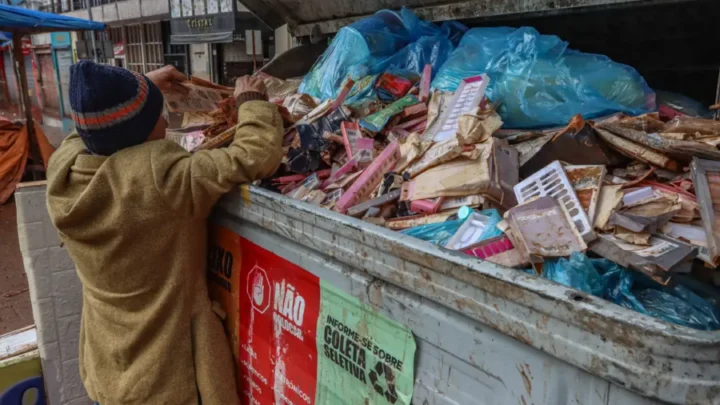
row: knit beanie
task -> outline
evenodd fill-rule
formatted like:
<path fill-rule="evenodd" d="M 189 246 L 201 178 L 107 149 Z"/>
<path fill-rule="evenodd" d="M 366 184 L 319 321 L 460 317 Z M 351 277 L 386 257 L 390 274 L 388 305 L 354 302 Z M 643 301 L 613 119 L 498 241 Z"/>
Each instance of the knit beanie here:
<path fill-rule="evenodd" d="M 72 117 L 75 123 L 77 132 L 90 152 L 99 155 L 110 155 L 122 149 L 145 142 L 155 126 L 162 112 L 164 100 L 161 92 L 148 78 L 141 74 L 117 67 L 102 65 L 84 60 L 70 67 L 70 102 L 72 110 Z"/>

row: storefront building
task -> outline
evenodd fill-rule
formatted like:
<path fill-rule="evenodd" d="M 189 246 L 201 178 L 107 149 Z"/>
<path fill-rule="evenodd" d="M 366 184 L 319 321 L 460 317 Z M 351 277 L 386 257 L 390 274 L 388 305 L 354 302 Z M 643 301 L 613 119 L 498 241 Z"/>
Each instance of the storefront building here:
<path fill-rule="evenodd" d="M 193 75 L 227 85 L 231 84 L 234 78 L 251 73 L 269 60 L 274 54 L 273 31 L 268 28 L 237 2 L 230 0 L 170 0 L 170 42 L 174 45 L 189 45 L 190 61 L 190 70 Z"/>

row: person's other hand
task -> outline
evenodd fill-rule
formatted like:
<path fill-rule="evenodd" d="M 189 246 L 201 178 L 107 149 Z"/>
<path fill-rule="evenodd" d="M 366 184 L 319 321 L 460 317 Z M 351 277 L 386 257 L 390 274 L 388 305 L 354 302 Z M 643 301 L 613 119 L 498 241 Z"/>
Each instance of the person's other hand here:
<path fill-rule="evenodd" d="M 261 94 L 266 95 L 267 90 L 262 79 L 247 75 L 236 79 L 234 95 L 236 99 L 240 94 L 250 92 L 256 92 Z"/>
<path fill-rule="evenodd" d="M 178 93 L 185 95 L 189 92 L 188 88 L 180 84 L 188 80 L 186 76 L 170 64 L 159 69 L 150 72 L 146 74 L 147 78 L 151 80 L 163 93 Z"/>

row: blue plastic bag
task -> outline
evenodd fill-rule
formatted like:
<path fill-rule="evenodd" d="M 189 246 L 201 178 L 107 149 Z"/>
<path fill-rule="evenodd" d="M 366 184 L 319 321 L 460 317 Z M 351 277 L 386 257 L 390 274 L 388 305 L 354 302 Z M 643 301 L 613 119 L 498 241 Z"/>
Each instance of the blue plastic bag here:
<path fill-rule="evenodd" d="M 621 306 L 668 322 L 703 330 L 720 330 L 720 315 L 717 308 L 708 300 L 700 296 L 681 283 L 671 287 L 663 287 L 642 274 L 628 270 L 607 259 L 590 259 L 580 253 L 573 253 L 569 260 L 565 259 L 547 260 L 544 265 L 543 277 L 596 296 L 602 297 Z"/>
<path fill-rule="evenodd" d="M 543 265 L 543 278 L 545 278 L 596 296 L 602 296 L 604 285 L 602 277 L 592 264 L 589 258 L 583 254 L 575 252 L 571 255 L 569 260 L 564 258 L 546 260 Z"/>
<path fill-rule="evenodd" d="M 442 28 L 430 22 L 421 20 L 408 9 L 403 8 L 399 13 L 383 10 L 340 30 L 328 49 L 316 63 L 300 85 L 299 92 L 324 100 L 337 98 L 345 82 L 349 78 L 357 82 L 344 103 L 348 105 L 357 105 L 376 99 L 373 85 L 378 75 L 387 72 L 404 75 L 413 74 L 419 78 L 426 64 L 432 64 L 434 74 L 447 61 L 455 47 L 451 38 L 456 38 L 463 29 L 462 24 L 444 24 Z"/>
<path fill-rule="evenodd" d="M 371 16 L 360 20 L 340 30 L 328 48 L 305 77 L 299 88 L 299 93 L 304 93 L 323 100 L 336 98 L 342 89 L 345 80 L 349 77 L 356 81 L 366 76 L 371 75 L 370 68 L 379 61 L 392 56 L 411 42 L 408 30 L 402 19 L 397 13 L 387 10 L 382 10 Z"/>
<path fill-rule="evenodd" d="M 429 21 L 423 20 L 418 17 L 408 8 L 403 7 L 399 13 L 401 19 L 408 32 L 409 41 L 415 41 L 426 36 L 440 36 L 444 34 L 443 30 L 435 24 Z"/>
<path fill-rule="evenodd" d="M 641 290 L 636 293 L 639 300 L 649 315 L 675 323 L 693 328 L 707 330 L 715 330 L 720 329 L 720 322 L 716 310 L 705 300 L 680 284 L 665 291 L 654 289 L 647 289 Z"/>
<path fill-rule="evenodd" d="M 469 29 L 468 27 L 461 23 L 457 21 L 446 21 L 442 23 L 441 29 L 446 37 L 451 40 L 451 41 L 456 48 L 459 44 L 462 38 Z"/>
<path fill-rule="evenodd" d="M 491 101 L 500 106 L 499 112 L 507 128 L 529 128 L 564 125 L 577 113 L 590 118 L 621 111 L 633 115 L 649 112 L 655 109 L 655 95 L 642 77 L 631 67 L 614 62 L 605 56 L 578 52 L 567 48 L 567 43 L 556 36 L 540 35 L 535 29 L 528 27 L 519 28 L 500 27 L 496 28 L 474 28 L 467 32 L 450 58 L 441 68 L 433 83 L 434 88 L 447 91 L 455 91 L 463 78 L 487 73 L 491 79 L 486 94 Z"/>
<path fill-rule="evenodd" d="M 448 241 L 457 231 L 464 221 L 465 220 L 453 220 L 439 223 L 423 225 L 403 230 L 400 233 L 407 235 L 441 246 L 445 246 Z"/>
<path fill-rule="evenodd" d="M 433 74 L 436 74 L 442 65 L 447 61 L 454 49 L 450 39 L 440 36 L 425 36 L 410 44 L 392 56 L 384 60 L 378 62 L 371 70 L 374 72 L 388 72 L 401 75 L 415 75 L 419 80 L 426 64 L 431 64 L 433 67 Z"/>
<path fill-rule="evenodd" d="M 593 266 L 602 274 L 604 286 L 604 290 L 601 296 L 606 299 L 619 305 L 642 313 L 647 314 L 642 304 L 631 290 L 635 282 L 634 272 L 630 271 L 607 259 L 590 259 Z"/>

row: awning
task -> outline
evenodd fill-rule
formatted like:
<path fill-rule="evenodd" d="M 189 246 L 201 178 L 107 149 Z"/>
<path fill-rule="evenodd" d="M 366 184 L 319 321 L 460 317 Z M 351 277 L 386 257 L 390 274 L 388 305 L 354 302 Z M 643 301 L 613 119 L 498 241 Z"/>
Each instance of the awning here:
<path fill-rule="evenodd" d="M 0 32 L 0 48 L 4 47 L 12 43 L 12 33 L 8 32 Z"/>
<path fill-rule="evenodd" d="M 106 29 L 106 24 L 60 15 L 0 4 L 0 30 L 26 34 L 60 31 L 93 30 L 101 31 Z"/>

